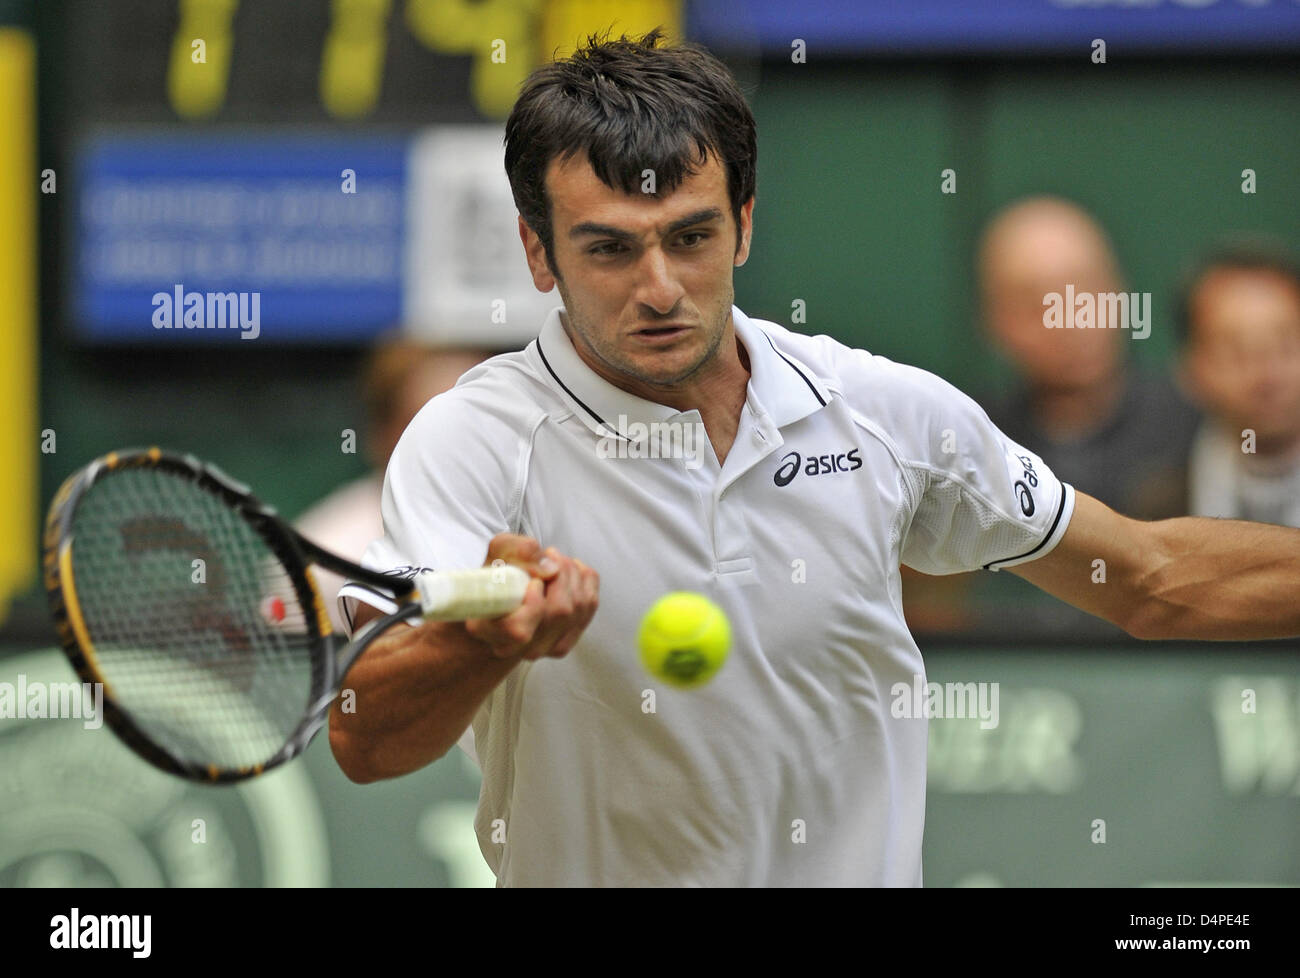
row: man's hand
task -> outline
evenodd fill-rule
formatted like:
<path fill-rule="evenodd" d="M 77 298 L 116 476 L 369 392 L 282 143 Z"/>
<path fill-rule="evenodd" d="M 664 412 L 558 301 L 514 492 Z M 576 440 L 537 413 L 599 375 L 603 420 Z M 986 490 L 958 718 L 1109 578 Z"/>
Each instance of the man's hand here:
<path fill-rule="evenodd" d="M 532 576 L 522 605 L 508 616 L 463 622 L 431 621 L 412 627 L 394 625 L 375 640 L 349 671 L 347 681 L 362 708 L 345 715 L 337 699 L 330 712 L 330 745 L 337 762 L 350 779 L 363 783 L 407 774 L 445 755 L 465 731 L 486 697 L 521 661 L 563 656 L 570 651 L 594 616 L 598 603 L 599 576 L 586 565 L 551 548 L 543 552 L 535 539 L 503 533 L 490 541 L 485 566 L 499 560 L 521 567 Z M 355 616 L 354 633 L 381 612 L 361 602 Z"/>
<path fill-rule="evenodd" d="M 536 539 L 503 532 L 490 541 L 484 566 L 489 566 L 498 560 L 521 567 L 532 576 L 521 606 L 509 615 L 493 619 L 473 619 L 465 622 L 466 632 L 488 645 L 493 655 L 505 659 L 517 658 L 535 660 L 545 657 L 562 657 L 570 651 L 592 619 L 598 607 L 599 574 L 579 560 L 562 555 L 553 547 L 543 550 Z"/>

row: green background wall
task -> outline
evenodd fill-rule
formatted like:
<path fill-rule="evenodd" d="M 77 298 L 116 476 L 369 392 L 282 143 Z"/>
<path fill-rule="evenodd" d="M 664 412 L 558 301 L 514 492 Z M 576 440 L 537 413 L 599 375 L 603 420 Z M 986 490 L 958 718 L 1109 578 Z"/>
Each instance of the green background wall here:
<path fill-rule="evenodd" d="M 739 302 L 760 315 L 788 323 L 792 298 L 808 300 L 808 332 L 826 332 L 881 354 L 935 371 L 978 397 L 1005 377 L 979 337 L 970 266 L 980 227 L 995 210 L 1026 193 L 1051 192 L 1074 198 L 1094 213 L 1111 233 L 1133 290 L 1152 292 L 1155 323 L 1150 339 L 1134 345 L 1140 358 L 1159 363 L 1171 352 L 1171 290 L 1184 263 L 1219 233 L 1242 228 L 1282 234 L 1294 247 L 1300 239 L 1300 88 L 1294 68 L 1182 62 L 1102 65 L 1026 62 L 996 65 L 787 68 L 767 74 L 755 102 L 760 134 L 755 253 L 737 277 Z M 957 171 L 957 194 L 940 194 L 940 172 L 949 166 Z M 1256 169 L 1259 193 L 1241 193 L 1241 170 Z"/>
<path fill-rule="evenodd" d="M 1220 232 L 1239 229 L 1274 231 L 1300 247 L 1300 61 L 1175 60 L 1127 63 L 1113 50 L 1111 64 L 1015 62 L 764 64 L 751 95 L 761 134 L 754 253 L 736 278 L 737 302 L 751 314 L 788 324 L 793 299 L 807 301 L 807 332 L 826 332 L 852 344 L 935 371 L 978 397 L 994 392 L 1009 376 L 980 339 L 972 294 L 971 257 L 980 226 L 994 210 L 1024 193 L 1049 191 L 1073 197 L 1095 212 L 1112 234 L 1133 290 L 1153 292 L 1155 325 L 1135 355 L 1158 365 L 1171 355 L 1170 290 L 1183 263 Z M 1015 687 L 1063 691 L 1077 700 L 1085 718 L 1077 751 L 1087 760 L 1086 779 L 1070 793 L 957 790 L 951 780 L 974 768 L 932 763 L 925 870 L 928 883 L 1133 884 L 1181 878 L 1296 883 L 1296 683 L 1293 653 L 1168 648 L 1149 658 L 1135 645 L 1110 656 L 1082 645 L 1068 650 L 926 650 L 932 679 L 994 679 Z M 79 349 L 68 343 L 61 236 L 71 225 L 72 186 L 61 177 L 60 194 L 41 198 L 43 334 L 40 425 L 57 431 L 57 452 L 43 457 L 43 499 L 82 462 L 112 447 L 155 442 L 215 460 L 292 516 L 362 468 L 361 456 L 339 452 L 339 430 L 364 426 L 354 378 L 359 351 L 314 352 L 266 347 L 191 355 Z M 455 856 L 435 856 L 439 822 L 429 809 L 445 803 L 463 826 L 476 783 L 457 756 L 393 784 L 360 789 L 341 778 L 322 741 L 301 765 L 320 804 L 334 882 L 451 883 L 468 843 L 460 836 Z M 1231 791 L 1223 779 L 1225 739 L 1216 729 L 1207 698 L 1232 668 L 1270 688 L 1269 739 L 1256 744 L 1257 784 Z M 264 830 L 234 796 L 174 794 L 162 784 L 149 788 L 150 809 L 182 820 L 206 813 L 238 842 Z M 10 620 L 0 657 L 6 664 L 50 643 L 42 596 L 32 592 Z M 68 173 L 57 86 L 47 65 L 58 42 L 43 46 L 42 163 Z M 274 877 L 261 866 L 191 866 L 213 878 L 254 883 Z M 1090 845 L 1087 825 L 1093 816 L 1111 819 L 1111 846 Z M 183 851 L 164 819 L 148 829 L 157 846 Z M 957 170 L 957 194 L 940 194 L 940 172 Z M 1258 173 L 1258 194 L 1240 193 L 1241 170 Z"/>
<path fill-rule="evenodd" d="M 1300 885 L 1300 670 L 1293 643 L 1258 646 L 1129 645 L 1109 648 L 964 649 L 924 646 L 930 682 L 999 683 L 998 726 L 985 730 L 975 718 L 931 719 L 923 873 L 926 886 L 1000 886 Z M 479 772 L 457 747 L 437 763 L 398 779 L 358 787 L 342 775 L 321 735 L 302 759 L 234 789 L 192 785 L 156 771 L 130 753 L 106 728 L 88 730 L 73 720 L 10 720 L 0 725 L 0 885 L 191 885 L 490 886 L 494 883 L 472 830 Z M 57 650 L 17 653 L 0 645 L 0 678 L 64 682 L 71 675 Z M 1242 711 L 1244 690 L 1253 691 L 1255 713 Z M 194 845 L 195 819 L 202 819 L 206 841 Z M 106 778 L 120 789 L 99 791 Z"/>
<path fill-rule="evenodd" d="M 980 226 L 994 210 L 1024 193 L 1048 191 L 1073 197 L 1091 209 L 1111 232 L 1133 290 L 1153 292 L 1155 321 L 1150 339 L 1133 345 L 1138 358 L 1160 364 L 1171 354 L 1170 292 L 1183 264 L 1218 233 L 1241 229 L 1272 231 L 1300 245 L 1300 95 L 1295 62 L 1157 62 L 1100 64 L 1018 63 L 764 65 L 751 94 L 761 137 L 753 255 L 736 276 L 737 303 L 754 315 L 789 324 L 793 299 L 807 301 L 805 332 L 826 332 L 864 348 L 935 371 L 979 398 L 1004 385 L 1009 374 L 983 343 L 973 302 L 971 258 Z M 75 350 L 67 344 L 56 231 L 70 220 L 62 205 L 71 187 L 42 200 L 45 268 L 42 424 L 58 431 L 58 452 L 44 458 L 44 498 L 82 461 L 113 446 L 156 441 L 213 458 L 294 515 L 333 484 L 361 471 L 360 458 L 339 452 L 339 430 L 362 427 L 351 352 L 315 353 L 267 347 L 190 356 Z M 940 193 L 940 172 L 949 166 L 957 171 L 957 194 Z M 1258 173 L 1258 194 L 1241 194 L 1241 173 L 1248 166 Z"/>

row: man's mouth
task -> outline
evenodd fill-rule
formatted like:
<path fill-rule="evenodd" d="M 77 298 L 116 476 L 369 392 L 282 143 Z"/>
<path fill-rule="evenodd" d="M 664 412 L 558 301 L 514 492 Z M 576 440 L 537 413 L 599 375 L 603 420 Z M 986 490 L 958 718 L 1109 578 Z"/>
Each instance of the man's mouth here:
<path fill-rule="evenodd" d="M 633 335 L 649 339 L 665 339 L 684 334 L 690 327 L 679 325 L 665 325 L 644 328 L 635 332 Z"/>

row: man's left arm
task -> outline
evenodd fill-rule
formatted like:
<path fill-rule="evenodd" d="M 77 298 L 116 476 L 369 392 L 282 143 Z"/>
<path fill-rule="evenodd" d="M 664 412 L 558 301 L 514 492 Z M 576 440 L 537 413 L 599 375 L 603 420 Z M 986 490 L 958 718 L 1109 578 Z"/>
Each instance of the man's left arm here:
<path fill-rule="evenodd" d="M 1048 555 L 1007 569 L 1046 592 L 1112 623 L 1141 639 L 1250 640 L 1300 636 L 1300 529 L 1235 520 L 1187 516 L 1148 523 L 1123 516 L 1077 489 L 1074 511 L 1063 538 Z"/>

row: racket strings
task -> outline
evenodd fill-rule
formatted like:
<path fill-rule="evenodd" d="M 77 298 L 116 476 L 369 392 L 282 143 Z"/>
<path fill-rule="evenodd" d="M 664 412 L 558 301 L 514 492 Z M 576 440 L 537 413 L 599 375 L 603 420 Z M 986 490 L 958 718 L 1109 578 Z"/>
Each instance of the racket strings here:
<path fill-rule="evenodd" d="M 308 618 L 288 572 L 260 533 L 222 498 L 182 476 L 161 469 L 132 468 L 108 474 L 92 485 L 78 505 L 72 528 L 73 567 L 77 596 L 97 667 L 113 699 L 147 738 L 183 763 L 231 769 L 263 764 L 281 749 L 301 721 L 305 707 L 316 691 Z"/>

